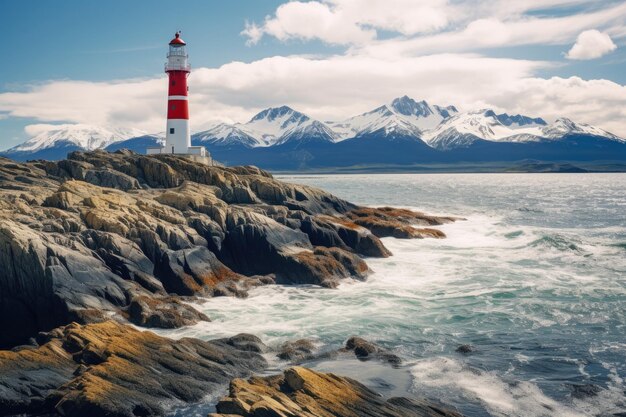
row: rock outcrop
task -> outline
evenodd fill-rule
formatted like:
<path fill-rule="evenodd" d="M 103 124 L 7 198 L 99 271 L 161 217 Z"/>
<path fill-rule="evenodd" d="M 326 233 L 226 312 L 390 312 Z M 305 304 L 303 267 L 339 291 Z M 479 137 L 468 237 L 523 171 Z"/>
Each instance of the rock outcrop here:
<path fill-rule="evenodd" d="M 250 335 L 241 335 L 230 338 L 208 342 L 187 338 L 174 341 L 109 320 L 98 324 L 82 325 L 74 323 L 37 336 L 40 345 L 24 347 L 13 351 L 0 351 L 0 415 L 30 414 L 34 415 L 51 414 L 69 417 L 85 417 L 114 416 L 127 417 L 164 415 L 169 407 L 199 400 L 221 388 L 232 378 L 244 376 L 267 365 L 260 353 L 265 347 L 258 338 Z"/>
<path fill-rule="evenodd" d="M 294 367 L 286 370 L 283 374 L 269 377 L 253 377 L 247 380 L 236 379 L 231 382 L 228 395 L 217 404 L 217 413 L 208 415 L 212 417 L 362 417 L 460 417 L 460 414 L 426 401 L 404 398 L 392 398 L 387 400 L 358 382 L 349 378 L 323 373 L 300 367 Z"/>
<path fill-rule="evenodd" d="M 444 237 L 438 230 L 413 227 L 438 225 L 455 219 L 434 217 L 406 210 L 362 208 L 315 188 L 276 181 L 270 174 L 255 167 L 212 167 L 171 155 L 145 156 L 126 151 L 111 152 L 72 152 L 67 160 L 18 163 L 0 157 L 0 350 L 0 368 L 0 415 L 127 416 L 161 416 L 171 407 L 200 400 L 236 378 L 244 377 L 267 366 L 261 354 L 268 350 L 256 336 L 244 335 L 208 342 L 192 339 L 170 340 L 125 324 L 129 322 L 142 327 L 174 328 L 211 320 L 189 303 L 201 297 L 230 296 L 245 297 L 251 287 L 270 284 L 312 284 L 333 288 L 344 278 L 364 279 L 370 270 L 362 257 L 385 257 L 391 255 L 378 237 Z M 424 403 L 403 399 L 382 400 L 366 388 L 349 379 L 294 368 L 281 376 L 231 382 L 231 396 L 220 402 L 220 413 L 261 416 L 452 415 Z M 301 362 L 315 355 L 312 344 L 301 341 L 283 348 L 284 359 Z M 358 357 L 394 358 L 387 352 L 364 341 L 355 341 L 352 348 Z"/>
<path fill-rule="evenodd" d="M 346 214 L 355 224 L 365 227 L 378 237 L 413 238 L 424 238 L 428 237 L 437 238 L 445 238 L 445 234 L 439 230 L 427 227 L 416 228 L 414 225 L 423 226 L 435 226 L 460 220 L 460 218 L 452 217 L 442 217 L 427 215 L 426 214 L 405 209 L 399 209 L 390 207 L 374 208 L 363 208 L 353 209 Z"/>
<path fill-rule="evenodd" d="M 352 351 L 357 358 L 361 360 L 377 359 L 397 367 L 402 363 L 402 359 L 397 355 L 379 346 L 360 337 L 353 336 L 346 341 L 345 348 L 346 351 Z"/>
<path fill-rule="evenodd" d="M 278 359 L 285 360 L 292 362 L 299 362 L 313 357 L 316 350 L 315 344 L 310 339 L 297 339 L 299 340 L 289 341 L 281 345 L 277 355 Z"/>
<path fill-rule="evenodd" d="M 23 343 L 35 334 L 74 322 L 83 323 L 101 322 L 112 315 L 142 326 L 171 328 L 210 319 L 182 301 L 182 297 L 245 296 L 250 287 L 271 283 L 310 284 L 334 287 L 345 277 L 365 278 L 369 270 L 361 256 L 390 256 L 377 236 L 440 237 L 436 231 L 428 232 L 413 228 L 412 224 L 436 225 L 453 219 L 427 216 L 406 210 L 362 208 L 315 188 L 276 181 L 270 174 L 255 167 L 211 167 L 170 155 L 148 156 L 125 151 L 114 152 L 72 152 L 67 160 L 18 163 L 0 157 L 0 329 L 0 348 Z"/>

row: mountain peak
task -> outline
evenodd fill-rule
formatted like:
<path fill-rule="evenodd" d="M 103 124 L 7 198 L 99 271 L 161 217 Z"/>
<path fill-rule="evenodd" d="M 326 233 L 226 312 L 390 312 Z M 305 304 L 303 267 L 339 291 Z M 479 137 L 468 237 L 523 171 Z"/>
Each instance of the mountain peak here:
<path fill-rule="evenodd" d="M 558 138 L 568 134 L 581 134 L 602 137 L 623 141 L 619 137 L 600 128 L 583 123 L 577 123 L 566 117 L 560 117 L 553 122 L 551 125 L 547 125 L 543 130 L 546 137 L 553 138 Z"/>
<path fill-rule="evenodd" d="M 446 107 L 435 105 L 430 105 L 426 100 L 417 101 L 406 95 L 395 99 L 394 99 L 389 106 L 395 113 L 411 118 L 422 119 L 434 119 L 429 123 L 420 122 L 417 127 L 424 128 L 432 128 L 442 120 L 450 117 L 458 112 L 457 108 L 451 105 Z"/>
<path fill-rule="evenodd" d="M 261 111 L 253 117 L 250 121 L 251 122 L 262 120 L 266 120 L 271 122 L 277 119 L 283 118 L 286 116 L 294 116 L 297 118 L 305 118 L 306 121 L 309 117 L 297 111 L 288 106 L 284 105 L 279 107 L 271 107 Z"/>
<path fill-rule="evenodd" d="M 510 115 L 506 113 L 503 113 L 496 116 L 501 123 L 506 126 L 510 126 L 515 125 L 519 126 L 536 125 L 540 125 L 545 126 L 548 124 L 541 118 L 533 118 L 519 114 L 514 115 Z"/>
<path fill-rule="evenodd" d="M 418 102 L 411 98 L 406 95 L 402 96 L 402 97 L 394 99 L 391 103 L 391 108 L 396 111 L 396 112 L 406 116 L 417 116 L 426 117 L 433 114 L 433 110 L 427 102 L 423 100 Z"/>
<path fill-rule="evenodd" d="M 136 129 L 114 128 L 110 128 L 85 124 L 64 124 L 60 125 L 55 125 L 43 126 L 41 131 L 25 142 L 11 149 L 10 151 L 27 152 L 33 152 L 57 146 L 60 144 L 75 146 L 84 150 L 91 150 L 103 148 L 113 143 L 125 140 L 134 137 L 144 136 L 147 133 Z"/>
<path fill-rule="evenodd" d="M 207 130 L 192 135 L 192 143 L 195 145 L 211 144 L 218 145 L 241 145 L 247 147 L 253 147 L 262 145 L 262 142 L 245 132 L 237 126 L 224 123 L 220 123 Z"/>

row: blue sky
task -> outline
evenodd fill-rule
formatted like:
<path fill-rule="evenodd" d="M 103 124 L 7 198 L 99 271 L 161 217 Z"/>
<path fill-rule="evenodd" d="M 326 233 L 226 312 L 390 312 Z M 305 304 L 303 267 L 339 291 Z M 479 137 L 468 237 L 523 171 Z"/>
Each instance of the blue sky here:
<path fill-rule="evenodd" d="M 0 74 L 0 149 L 12 147 L 51 124 L 78 123 L 135 127 L 148 131 L 159 131 L 165 107 L 162 69 L 169 39 L 179 28 L 188 44 L 191 62 L 192 120 L 198 129 L 219 121 L 243 121 L 265 106 L 288 104 L 321 119 L 348 117 L 403 94 L 443 104 L 454 104 L 464 109 L 488 107 L 550 118 L 564 115 L 626 135 L 626 86 L 626 5 L 625 1 L 533 0 L 522 2 L 470 0 L 320 0 L 316 1 L 246 0 L 220 1 L 203 0 L 169 1 L 68 0 L 62 1 L 0 1 L 0 21 L 7 44 Z"/>

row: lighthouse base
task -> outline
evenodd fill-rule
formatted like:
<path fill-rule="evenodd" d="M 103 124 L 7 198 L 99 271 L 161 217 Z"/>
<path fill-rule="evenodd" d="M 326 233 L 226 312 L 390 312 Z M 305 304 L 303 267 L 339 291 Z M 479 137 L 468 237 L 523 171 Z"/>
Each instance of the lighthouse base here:
<path fill-rule="evenodd" d="M 184 158 L 192 160 L 193 162 L 200 163 L 205 165 L 214 166 L 222 166 L 222 164 L 218 163 L 212 159 L 210 155 L 203 146 L 191 146 L 187 148 L 188 152 L 184 153 L 173 152 L 173 149 L 168 147 L 150 147 L 146 149 L 146 154 L 151 155 L 173 155 Z"/>

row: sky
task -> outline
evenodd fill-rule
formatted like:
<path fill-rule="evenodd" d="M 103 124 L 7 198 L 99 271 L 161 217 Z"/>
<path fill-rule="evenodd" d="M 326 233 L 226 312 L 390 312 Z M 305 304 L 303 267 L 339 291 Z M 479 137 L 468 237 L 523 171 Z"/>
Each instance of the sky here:
<path fill-rule="evenodd" d="M 192 131 L 199 131 L 219 122 L 245 122 L 263 108 L 287 105 L 320 120 L 339 120 L 359 114 L 404 95 L 433 104 L 454 105 L 462 111 L 486 108 L 553 120 L 561 116 L 598 126 L 626 138 L 626 1 L 600 0 L 314 0 L 308 1 L 262 0 L 166 0 L 66 0 L 60 1 L 0 0 L 0 22 L 5 43 L 0 69 L 0 150 L 10 148 L 59 124 L 89 124 L 108 127 L 135 128 L 152 133 L 164 131 L 167 87 L 163 66 L 168 42 L 179 29 L 188 46 L 192 71 L 189 80 Z"/>

